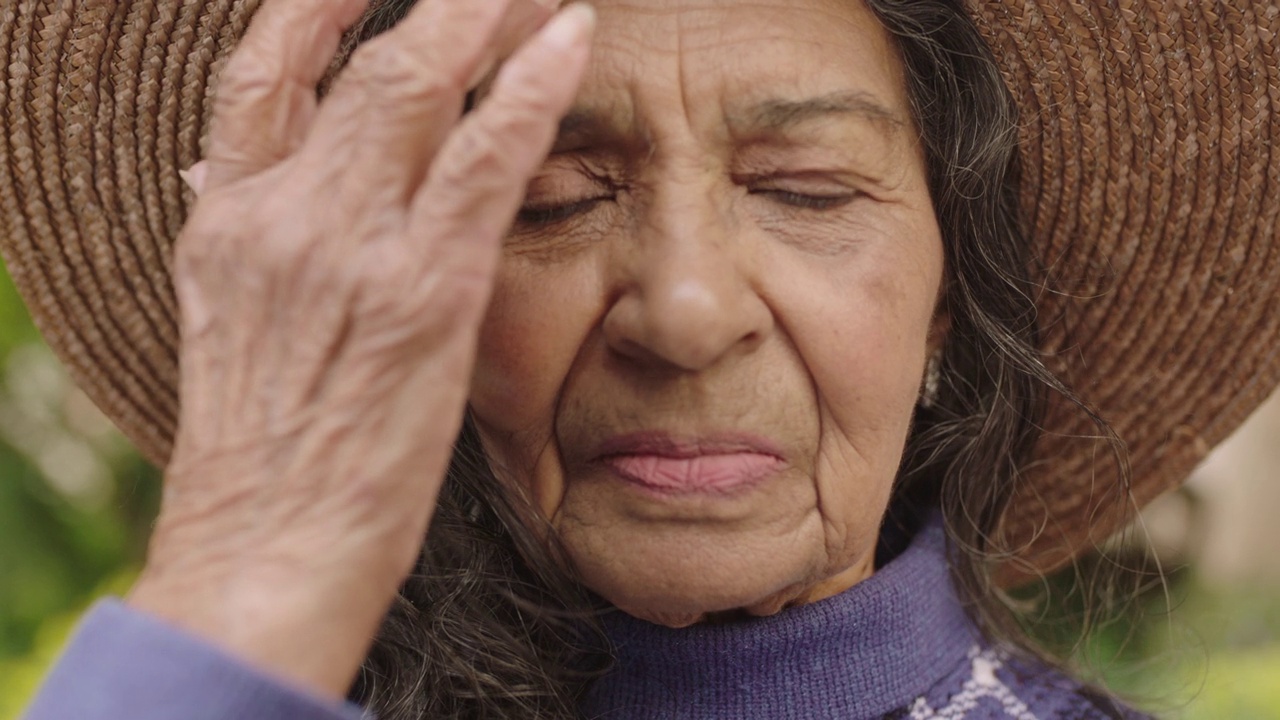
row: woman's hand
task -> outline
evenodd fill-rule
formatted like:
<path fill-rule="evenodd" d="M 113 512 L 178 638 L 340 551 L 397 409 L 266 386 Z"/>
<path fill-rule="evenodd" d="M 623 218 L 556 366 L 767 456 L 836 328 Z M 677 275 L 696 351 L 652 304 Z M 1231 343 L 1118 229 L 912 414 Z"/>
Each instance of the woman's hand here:
<path fill-rule="evenodd" d="M 559 119 L 574 97 L 588 54 L 593 15 L 582 6 L 558 14 L 529 0 L 423 0 L 398 27 L 359 48 L 327 99 L 317 106 L 313 89 L 330 62 L 343 29 L 356 20 L 369 0 L 268 0 L 222 75 L 206 161 L 198 173 L 201 196 L 175 250 L 174 274 L 182 315 L 180 428 L 146 568 L 129 601 L 284 677 L 331 696 L 344 695 L 396 590 L 417 557 L 463 413 L 478 333 L 505 233 L 529 179 L 549 149 Z M 517 44 L 478 110 L 459 120 L 465 92 Z"/>

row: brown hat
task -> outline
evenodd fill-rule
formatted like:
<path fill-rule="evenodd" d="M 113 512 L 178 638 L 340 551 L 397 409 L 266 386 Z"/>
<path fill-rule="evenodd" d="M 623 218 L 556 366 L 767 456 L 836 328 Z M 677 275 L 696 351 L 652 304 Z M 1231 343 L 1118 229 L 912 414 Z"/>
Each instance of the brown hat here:
<path fill-rule="evenodd" d="M 1135 501 L 1142 504 L 1176 484 L 1280 383 L 1280 148 L 1280 27 L 1280 0 L 968 0 L 1020 107 L 1024 213 L 1039 262 L 1072 292 L 1045 293 L 1039 304 L 1045 351 L 1067 383 L 1109 420 L 1128 447 Z M 217 71 L 246 28 L 259 0 L 25 0 L 0 7 L 0 252 L 45 336 L 92 399 L 158 464 L 168 458 L 178 413 L 178 315 L 169 273 L 172 246 L 193 200 L 177 174 L 200 159 Z M 1098 514 L 1117 491 L 1115 468 L 1098 460 L 1110 452 L 1086 419 L 1064 405 L 1051 405 L 1030 478 L 1014 501 L 1005 528 L 1013 542 L 1027 544 L 1021 558 L 1047 570 L 1113 531 L 1120 514 Z"/>

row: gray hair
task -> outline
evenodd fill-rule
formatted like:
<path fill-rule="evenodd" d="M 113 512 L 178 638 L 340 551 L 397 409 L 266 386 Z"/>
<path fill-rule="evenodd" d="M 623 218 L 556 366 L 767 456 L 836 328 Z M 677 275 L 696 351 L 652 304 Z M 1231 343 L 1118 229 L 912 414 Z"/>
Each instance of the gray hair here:
<path fill-rule="evenodd" d="M 1051 392 L 1067 398 L 1095 421 L 1104 438 L 1115 434 L 1043 364 L 1039 349 L 1033 266 L 1018 210 L 1017 113 L 994 58 L 959 0 L 865 0 L 897 42 L 926 159 L 930 189 L 944 241 L 947 271 L 943 308 L 950 316 L 950 332 L 941 356 L 938 398 L 917 411 L 886 523 L 910 527 L 930 508 L 941 507 L 952 549 L 952 575 L 976 622 L 991 636 L 1043 656 L 1023 633 L 1017 616 L 993 589 L 992 569 L 1008 551 L 996 539 L 996 530 L 1039 433 L 1038 422 Z M 472 422 L 465 423 L 416 571 L 405 583 L 350 695 L 386 720 L 437 718 L 578 718 L 577 703 L 589 683 L 610 667 L 609 647 L 596 617 L 603 604 L 579 584 L 559 548 L 539 540 L 537 514 L 493 477 Z M 415 0 L 379 0 L 348 36 L 348 49 L 395 25 Z"/>

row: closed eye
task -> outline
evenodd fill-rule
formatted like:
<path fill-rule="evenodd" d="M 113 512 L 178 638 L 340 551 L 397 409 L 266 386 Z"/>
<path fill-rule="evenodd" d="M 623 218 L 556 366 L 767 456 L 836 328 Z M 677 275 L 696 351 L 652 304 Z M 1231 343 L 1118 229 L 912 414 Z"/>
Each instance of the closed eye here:
<path fill-rule="evenodd" d="M 603 196 L 584 199 L 572 202 L 542 205 L 527 205 L 521 208 L 517 215 L 517 222 L 523 225 L 534 226 L 546 226 L 562 222 L 591 209 L 601 202 L 612 198 Z"/>
<path fill-rule="evenodd" d="M 834 209 L 848 204 L 857 198 L 857 193 L 821 194 L 808 194 L 771 188 L 751 189 L 750 194 L 763 195 L 781 204 L 803 209 L 822 210 Z"/>

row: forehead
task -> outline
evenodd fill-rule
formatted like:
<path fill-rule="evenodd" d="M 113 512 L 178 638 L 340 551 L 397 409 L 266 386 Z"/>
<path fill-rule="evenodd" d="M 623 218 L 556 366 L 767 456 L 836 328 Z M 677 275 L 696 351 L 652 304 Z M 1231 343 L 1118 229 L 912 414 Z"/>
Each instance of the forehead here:
<path fill-rule="evenodd" d="M 903 74 L 895 46 L 877 19 L 861 0 L 593 0 L 600 17 L 593 58 L 580 98 L 587 104 L 644 114 L 644 107 L 627 107 L 638 99 L 644 104 L 679 103 L 684 111 L 695 115 L 699 108 L 729 116 L 754 112 L 763 103 L 824 97 L 860 97 L 865 106 L 879 105 L 905 123 L 909 114 Z"/>

